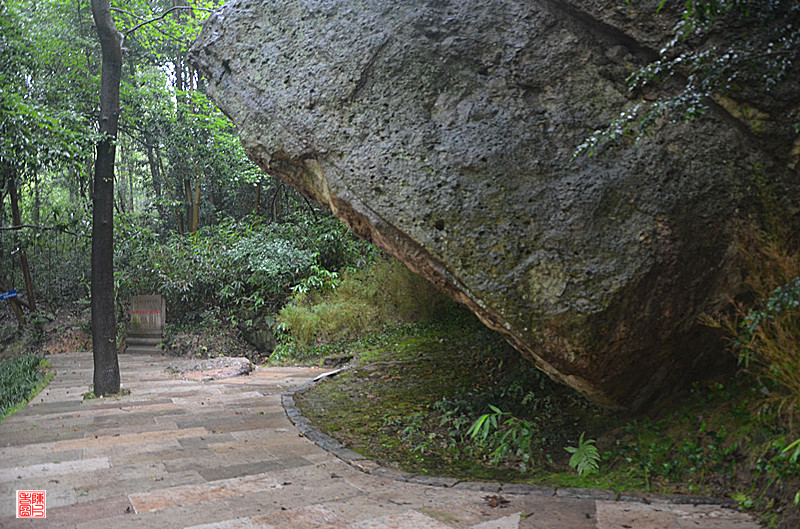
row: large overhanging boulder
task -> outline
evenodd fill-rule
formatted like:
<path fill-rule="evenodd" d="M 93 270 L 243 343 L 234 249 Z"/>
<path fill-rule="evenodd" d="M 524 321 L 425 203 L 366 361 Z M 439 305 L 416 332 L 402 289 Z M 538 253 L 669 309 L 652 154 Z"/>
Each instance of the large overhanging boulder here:
<path fill-rule="evenodd" d="M 552 0 L 270 0 L 234 0 L 212 16 L 192 50 L 192 59 L 208 80 L 208 93 L 235 122 L 248 154 L 263 168 L 327 207 L 358 234 L 385 249 L 470 309 L 546 372 L 604 406 L 640 410 L 665 390 L 720 358 L 719 337 L 697 324 L 699 315 L 717 307 L 741 280 L 730 258 L 735 219 L 742 217 L 756 174 L 785 174 L 746 129 L 719 108 L 704 119 L 665 126 L 636 145 L 621 145 L 595 157 L 570 157 L 590 132 L 609 123 L 631 101 L 624 80 L 633 68 L 654 58 L 650 48 L 665 37 L 664 29 L 626 3 L 584 2 L 588 8 Z"/>

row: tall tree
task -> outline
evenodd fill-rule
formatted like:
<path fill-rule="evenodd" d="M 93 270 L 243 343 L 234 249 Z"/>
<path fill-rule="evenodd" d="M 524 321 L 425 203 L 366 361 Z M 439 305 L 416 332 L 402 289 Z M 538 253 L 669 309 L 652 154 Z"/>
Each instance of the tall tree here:
<path fill-rule="evenodd" d="M 115 142 L 117 136 L 120 106 L 120 89 L 122 58 L 121 47 L 123 36 L 117 29 L 111 15 L 109 0 L 91 0 L 93 16 L 101 46 L 102 56 L 99 130 L 102 136 L 98 144 L 94 175 L 91 284 L 92 332 L 94 364 L 94 392 L 98 395 L 119 393 L 120 377 L 116 346 L 116 328 L 113 274 L 113 221 Z"/>

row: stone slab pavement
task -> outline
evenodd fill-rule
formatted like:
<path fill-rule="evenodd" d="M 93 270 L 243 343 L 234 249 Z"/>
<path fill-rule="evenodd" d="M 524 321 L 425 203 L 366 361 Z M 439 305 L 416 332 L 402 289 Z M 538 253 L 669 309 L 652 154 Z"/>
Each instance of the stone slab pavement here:
<path fill-rule="evenodd" d="M 467 483 L 405 474 L 382 468 L 313 429 L 292 405 L 291 391 L 320 374 L 320 370 L 304 368 L 258 368 L 249 376 L 205 381 L 177 379 L 166 371 L 171 359 L 162 356 L 120 355 L 122 386 L 131 393 L 117 398 L 82 400 L 92 380 L 92 358 L 90 352 L 50 356 L 56 375 L 51 384 L 23 410 L 0 423 L 0 528 L 124 529 L 129 528 L 190 529 L 452 529 L 755 529 L 759 525 L 746 515 L 719 503 L 680 504 L 668 498 L 617 498 L 607 491 L 568 490 L 487 483 Z M 16 519 L 15 490 L 46 490 L 46 519 Z"/>

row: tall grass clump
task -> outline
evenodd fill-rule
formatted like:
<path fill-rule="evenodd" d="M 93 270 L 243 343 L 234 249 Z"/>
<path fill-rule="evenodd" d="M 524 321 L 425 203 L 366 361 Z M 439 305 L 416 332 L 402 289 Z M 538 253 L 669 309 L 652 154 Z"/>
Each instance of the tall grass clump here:
<path fill-rule="evenodd" d="M 0 421 L 19 410 L 48 384 L 53 375 L 46 373 L 45 369 L 51 364 L 42 357 L 35 355 L 24 355 L 0 360 Z"/>
<path fill-rule="evenodd" d="M 748 291 L 744 301 L 735 302 L 735 315 L 715 322 L 732 335 L 734 348 L 741 368 L 752 376 L 765 396 L 764 405 L 772 408 L 791 425 L 798 425 L 797 420 L 800 416 L 800 251 L 790 237 L 764 233 L 752 227 L 740 229 L 738 252 L 748 271 L 748 275 L 745 281 Z"/>
<path fill-rule="evenodd" d="M 445 298 L 424 279 L 408 270 L 402 263 L 392 259 L 380 259 L 366 268 L 355 270 L 346 270 L 335 284 L 327 287 L 297 291 L 280 313 L 280 322 L 296 346 L 301 348 L 329 343 L 379 330 L 386 324 L 408 323 L 429 318 L 442 308 Z"/>

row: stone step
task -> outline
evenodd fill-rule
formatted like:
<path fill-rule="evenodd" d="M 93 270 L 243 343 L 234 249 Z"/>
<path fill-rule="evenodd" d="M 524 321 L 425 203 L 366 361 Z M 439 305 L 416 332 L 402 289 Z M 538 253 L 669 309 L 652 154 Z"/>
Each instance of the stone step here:
<path fill-rule="evenodd" d="M 158 346 L 138 345 L 128 345 L 125 350 L 125 354 L 160 354 L 163 352 L 163 348 L 159 344 Z"/>
<path fill-rule="evenodd" d="M 150 346 L 160 345 L 163 340 L 161 336 L 128 336 L 126 339 L 126 343 L 129 345 L 141 345 L 145 346 L 152 345 Z"/>

